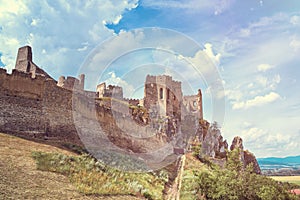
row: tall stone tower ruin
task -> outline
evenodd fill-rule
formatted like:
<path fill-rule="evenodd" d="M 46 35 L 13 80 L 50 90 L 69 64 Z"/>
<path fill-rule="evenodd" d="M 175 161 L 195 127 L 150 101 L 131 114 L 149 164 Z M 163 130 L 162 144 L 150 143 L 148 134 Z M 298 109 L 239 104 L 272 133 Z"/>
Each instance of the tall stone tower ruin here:
<path fill-rule="evenodd" d="M 16 61 L 15 69 L 26 73 L 31 73 L 33 78 L 35 78 L 36 75 L 41 75 L 47 77 L 45 78 L 49 78 L 54 79 L 43 70 L 36 65 L 32 60 L 32 50 L 30 46 L 25 46 L 20 48 L 19 48 Z"/>
<path fill-rule="evenodd" d="M 172 77 L 167 75 L 153 76 L 147 75 L 145 84 L 144 93 L 144 107 L 153 112 L 157 112 L 158 115 L 163 116 L 171 116 L 181 120 L 181 103 L 182 99 L 181 82 L 176 81 L 172 80 Z"/>
<path fill-rule="evenodd" d="M 191 115 L 199 119 L 203 119 L 202 98 L 202 94 L 199 88 L 197 95 L 183 96 L 182 91 L 181 82 L 173 80 L 171 76 L 163 75 L 157 76 L 153 76 L 147 75 L 145 84 L 144 93 L 144 107 L 148 109 L 151 113 L 155 112 L 160 116 L 169 116 L 174 117 L 181 120 L 181 115 Z"/>

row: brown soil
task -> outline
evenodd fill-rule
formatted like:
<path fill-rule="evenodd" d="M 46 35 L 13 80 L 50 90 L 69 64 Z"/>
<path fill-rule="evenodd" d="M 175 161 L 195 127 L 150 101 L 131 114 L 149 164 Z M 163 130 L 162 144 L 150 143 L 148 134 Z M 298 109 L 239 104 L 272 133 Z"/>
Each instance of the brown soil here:
<path fill-rule="evenodd" d="M 68 178 L 62 175 L 50 172 L 41 171 L 37 170 L 35 162 L 31 156 L 32 151 L 54 152 L 63 153 L 67 155 L 74 154 L 70 152 L 48 145 L 37 143 L 12 136 L 0 133 L 0 199 L 108 199 L 115 200 L 123 199 L 138 199 L 132 196 L 87 196 L 78 192 L 74 186 L 69 182 Z"/>

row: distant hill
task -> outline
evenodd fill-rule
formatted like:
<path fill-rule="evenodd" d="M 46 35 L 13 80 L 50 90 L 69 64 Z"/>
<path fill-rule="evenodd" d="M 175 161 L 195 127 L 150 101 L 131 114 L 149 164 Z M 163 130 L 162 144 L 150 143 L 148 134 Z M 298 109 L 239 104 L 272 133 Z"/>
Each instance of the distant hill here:
<path fill-rule="evenodd" d="M 282 158 L 274 157 L 262 158 L 258 158 L 257 160 L 259 164 L 262 169 L 268 169 L 285 168 L 300 168 L 300 155 L 298 156 L 293 156 Z"/>
<path fill-rule="evenodd" d="M 257 160 L 263 173 L 263 174 L 270 175 L 298 175 L 300 172 L 300 155 L 298 156 L 291 156 L 282 158 L 274 157 L 262 158 L 258 158 Z"/>

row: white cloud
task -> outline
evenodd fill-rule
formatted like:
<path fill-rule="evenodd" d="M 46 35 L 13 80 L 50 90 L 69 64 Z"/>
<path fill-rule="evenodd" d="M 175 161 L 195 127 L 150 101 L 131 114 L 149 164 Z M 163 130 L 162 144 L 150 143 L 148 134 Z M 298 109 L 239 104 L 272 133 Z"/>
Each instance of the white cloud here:
<path fill-rule="evenodd" d="M 0 46 L 1 60 L 9 71 L 14 67 L 15 59 L 18 48 L 25 45 L 31 45 L 33 49 L 33 55 L 35 63 L 45 68 L 52 76 L 57 77 L 62 74 L 73 74 L 83 61 L 88 52 L 87 47 L 94 47 L 104 40 L 113 35 L 113 31 L 107 28 L 101 21 L 111 22 L 117 24 L 122 19 L 122 15 L 126 10 L 130 10 L 137 7 L 137 0 L 117 2 L 118 1 L 97 0 L 69 2 L 65 1 L 26 1 L 12 0 L 10 1 L 0 0 L 0 22 L 1 26 L 0 39 Z M 86 45 L 82 46 L 83 41 L 88 42 L 89 46 Z"/>
<path fill-rule="evenodd" d="M 290 23 L 294 25 L 299 25 L 300 23 L 300 16 L 296 15 L 292 16 L 290 19 Z"/>
<path fill-rule="evenodd" d="M 243 96 L 240 90 L 238 88 L 234 90 L 225 90 L 225 96 L 230 100 L 239 101 Z"/>
<path fill-rule="evenodd" d="M 121 86 L 123 89 L 123 93 L 124 97 L 129 97 L 130 99 L 132 95 L 132 93 L 133 95 L 135 90 L 133 86 L 129 84 L 124 80 L 123 81 L 121 77 L 117 77 L 115 73 L 116 72 L 110 72 L 107 74 L 111 76 L 110 77 L 104 81 L 107 85 L 114 85 Z"/>
<path fill-rule="evenodd" d="M 252 99 L 245 101 L 241 101 L 233 102 L 232 108 L 235 110 L 236 109 L 249 109 L 247 108 L 262 106 L 273 102 L 279 99 L 280 97 L 280 95 L 274 92 L 270 92 L 270 93 L 264 96 L 257 96 Z"/>
<path fill-rule="evenodd" d="M 183 2 L 174 0 L 156 1 L 158 0 L 145 0 L 141 2 L 143 6 L 155 8 L 170 8 L 190 10 L 195 10 L 199 11 L 199 10 L 203 11 L 207 11 L 208 10 L 212 12 L 216 15 L 218 15 L 229 9 L 232 4 L 233 4 L 234 0 L 219 0 L 215 1 L 205 0 L 187 0 Z"/>
<path fill-rule="evenodd" d="M 213 44 L 207 43 L 203 46 L 205 46 L 205 49 L 203 50 L 207 55 L 211 60 L 212 58 L 213 63 L 214 63 L 218 66 L 220 63 L 221 54 L 219 53 L 216 54 L 213 52 L 212 45 Z"/>
<path fill-rule="evenodd" d="M 267 77 L 263 76 L 259 76 L 255 78 L 257 79 L 256 80 L 261 86 L 266 87 L 267 85 L 268 80 Z"/>
<path fill-rule="evenodd" d="M 39 22 L 39 19 L 32 19 L 32 21 L 30 25 L 33 26 L 37 26 Z"/>
<path fill-rule="evenodd" d="M 276 74 L 270 82 L 269 88 L 272 90 L 275 90 L 277 86 L 281 81 L 281 78 L 279 74 L 277 74 L 277 76 Z"/>
<path fill-rule="evenodd" d="M 271 69 L 275 67 L 274 65 L 266 64 L 261 64 L 257 66 L 258 71 L 266 72 L 266 71 Z"/>
<path fill-rule="evenodd" d="M 240 37 L 249 37 L 251 34 L 251 30 L 247 28 L 244 28 L 240 30 Z"/>
<path fill-rule="evenodd" d="M 10 16 L 8 15 L 19 15 L 24 14 L 29 12 L 29 10 L 27 6 L 26 6 L 24 1 L 18 0 L 20 1 L 16 1 L 12 0 L 12 1 L 1 0 L 0 3 L 0 19 L 7 18 Z"/>
<path fill-rule="evenodd" d="M 289 46 L 295 51 L 296 51 L 300 49 L 300 40 L 295 38 L 294 38 L 290 41 Z"/>
<path fill-rule="evenodd" d="M 268 129 L 266 129 L 259 127 L 255 127 L 254 125 L 250 125 L 252 126 L 247 127 L 241 132 L 241 136 L 243 139 L 245 147 L 251 147 L 251 151 L 255 152 L 256 157 L 277 156 L 290 155 L 294 155 L 298 153 L 292 151 L 299 148 L 300 147 L 300 143 L 295 141 L 293 136 L 290 134 L 283 133 L 278 131 L 274 131 L 272 127 Z"/>

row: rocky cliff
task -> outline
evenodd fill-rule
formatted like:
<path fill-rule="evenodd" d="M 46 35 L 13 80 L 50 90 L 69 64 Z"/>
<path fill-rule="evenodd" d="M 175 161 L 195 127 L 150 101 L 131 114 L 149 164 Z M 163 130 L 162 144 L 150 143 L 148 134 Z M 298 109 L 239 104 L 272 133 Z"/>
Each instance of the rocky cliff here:
<path fill-rule="evenodd" d="M 240 151 L 240 159 L 245 167 L 252 163 L 253 167 L 255 173 L 260 174 L 261 174 L 261 170 L 255 156 L 250 152 L 248 150 L 244 150 L 243 143 L 243 139 L 238 136 L 236 136 L 233 140 L 231 146 L 230 145 L 230 150 L 239 149 Z"/>

